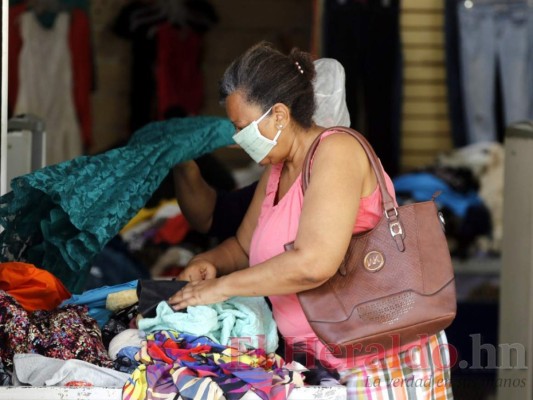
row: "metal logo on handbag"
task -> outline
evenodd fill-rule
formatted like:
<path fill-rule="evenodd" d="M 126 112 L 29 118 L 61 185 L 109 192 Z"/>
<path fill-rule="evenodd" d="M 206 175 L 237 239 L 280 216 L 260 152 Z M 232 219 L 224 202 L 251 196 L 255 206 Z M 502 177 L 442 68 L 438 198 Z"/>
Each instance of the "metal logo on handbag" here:
<path fill-rule="evenodd" d="M 384 265 L 385 260 L 382 253 L 378 251 L 371 251 L 364 256 L 364 260 L 363 264 L 364 266 L 368 271 L 375 272 L 379 271 Z"/>
<path fill-rule="evenodd" d="M 412 342 L 436 333 L 450 325 L 456 315 L 456 295 L 453 268 L 440 214 L 433 199 L 426 201 L 397 207 L 386 186 L 381 165 L 371 146 L 360 133 L 346 127 L 334 127 L 329 129 L 348 133 L 358 140 L 366 152 L 376 176 L 382 194 L 384 215 L 372 230 L 352 236 L 346 255 L 336 274 L 325 283 L 317 288 L 298 293 L 298 297 L 308 321 L 320 340 L 328 347 L 334 356 L 341 358 L 375 353 Z M 311 158 L 319 142 L 320 135 L 312 144 L 304 163 L 302 185 L 304 193 L 309 183 Z M 288 250 L 293 247 L 290 242 L 284 247 Z"/>

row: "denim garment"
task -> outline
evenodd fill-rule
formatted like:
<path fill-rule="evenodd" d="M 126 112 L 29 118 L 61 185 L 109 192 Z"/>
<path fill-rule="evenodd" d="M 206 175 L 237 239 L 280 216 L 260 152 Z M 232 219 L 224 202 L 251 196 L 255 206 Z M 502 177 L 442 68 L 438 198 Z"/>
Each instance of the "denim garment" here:
<path fill-rule="evenodd" d="M 528 10 L 526 2 L 508 2 L 480 1 L 472 1 L 458 2 L 458 9 L 462 76 L 468 143 L 498 140 L 495 113 L 495 93 L 496 71 L 498 71 L 502 87 L 503 121 L 505 126 L 528 119 L 533 94 L 529 82 L 528 62 L 531 45 L 528 40 Z"/>

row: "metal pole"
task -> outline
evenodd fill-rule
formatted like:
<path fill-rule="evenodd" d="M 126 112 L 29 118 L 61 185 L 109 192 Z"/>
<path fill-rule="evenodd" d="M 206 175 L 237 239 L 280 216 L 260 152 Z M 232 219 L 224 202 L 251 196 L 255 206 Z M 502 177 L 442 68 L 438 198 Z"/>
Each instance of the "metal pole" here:
<path fill-rule="evenodd" d="M 2 0 L 2 24 L 1 65 L 1 78 L 0 127 L 0 195 L 6 194 L 7 187 L 6 176 L 7 154 L 7 91 L 8 79 L 7 75 L 8 57 L 8 21 L 9 9 L 8 0 Z"/>
<path fill-rule="evenodd" d="M 513 125 L 506 130 L 505 145 L 504 215 L 504 235 L 503 240 L 499 324 L 499 355 L 497 387 L 498 391 L 498 400 L 531 400 L 533 396 L 533 381 L 532 377 L 533 355 L 532 347 L 533 341 L 533 185 L 531 179 L 533 175 L 533 165 L 530 158 L 533 153 L 533 121 Z"/>

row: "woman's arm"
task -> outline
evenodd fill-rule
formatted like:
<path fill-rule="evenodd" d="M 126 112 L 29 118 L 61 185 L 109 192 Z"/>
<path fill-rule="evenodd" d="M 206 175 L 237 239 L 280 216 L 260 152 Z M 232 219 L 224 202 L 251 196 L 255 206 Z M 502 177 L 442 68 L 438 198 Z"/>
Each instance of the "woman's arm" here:
<path fill-rule="evenodd" d="M 351 237 L 359 205 L 360 197 L 372 193 L 376 185 L 376 180 L 365 153 L 361 146 L 350 135 L 339 133 L 325 138 L 317 149 L 314 160 L 310 183 L 305 195 L 298 231 L 293 250 L 284 252 L 254 267 L 242 269 L 216 280 L 205 281 L 186 287 L 170 299 L 177 309 L 190 305 L 202 304 L 206 301 L 219 301 L 234 296 L 257 296 L 291 294 L 319 286 L 333 275 L 342 261 Z"/>
<path fill-rule="evenodd" d="M 231 237 L 212 249 L 193 257 L 186 269 L 180 275 L 180 279 L 195 280 L 215 277 L 208 274 L 198 274 L 196 271 L 207 268 L 213 270 L 211 267 L 204 267 L 209 265 L 214 266 L 216 270 L 216 276 L 222 276 L 241 269 L 248 267 L 248 260 L 249 248 L 254 229 L 257 222 L 265 194 L 266 184 L 270 170 L 266 169 L 257 185 L 257 186 L 249 207 L 237 232 L 236 236 Z"/>
<path fill-rule="evenodd" d="M 183 214 L 194 230 L 203 233 L 208 232 L 211 227 L 213 218 L 213 212 L 217 197 L 216 191 L 203 179 L 198 166 L 195 161 L 189 161 L 176 165 L 173 170 L 175 193 L 179 206 Z"/>

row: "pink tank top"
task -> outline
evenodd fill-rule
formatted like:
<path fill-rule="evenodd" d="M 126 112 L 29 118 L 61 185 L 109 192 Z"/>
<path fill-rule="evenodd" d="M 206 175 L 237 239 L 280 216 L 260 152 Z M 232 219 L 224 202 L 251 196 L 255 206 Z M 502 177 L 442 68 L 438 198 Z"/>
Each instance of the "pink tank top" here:
<path fill-rule="evenodd" d="M 254 266 L 284 252 L 284 244 L 295 240 L 298 229 L 300 216 L 304 197 L 301 185 L 301 173 L 287 192 L 278 202 L 274 205 L 283 163 L 279 163 L 272 166 L 266 189 L 266 195 L 263 203 L 258 222 L 251 241 L 250 250 L 250 266 Z M 342 370 L 347 364 L 351 367 L 363 364 L 365 360 L 345 360 L 334 357 L 316 336 L 308 322 L 301 307 L 296 294 L 269 297 L 273 307 L 273 315 L 279 330 L 285 339 L 288 348 L 292 343 L 305 343 L 308 351 L 331 367 Z M 382 215 L 382 197 L 378 185 L 370 196 L 361 198 L 358 212 L 353 232 L 358 233 L 372 229 L 378 222 Z M 391 195 L 395 198 L 395 191 L 390 177 L 384 172 L 387 187 Z M 336 131 L 328 131 L 323 134 L 321 140 L 331 134 Z"/>

